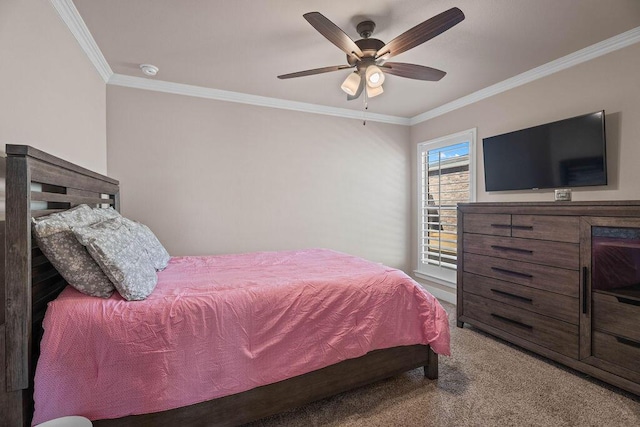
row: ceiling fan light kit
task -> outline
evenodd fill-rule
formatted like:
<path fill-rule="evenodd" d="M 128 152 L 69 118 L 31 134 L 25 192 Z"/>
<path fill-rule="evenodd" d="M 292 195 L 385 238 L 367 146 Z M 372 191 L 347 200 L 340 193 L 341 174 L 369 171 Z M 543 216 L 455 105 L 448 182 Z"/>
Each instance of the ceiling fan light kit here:
<path fill-rule="evenodd" d="M 336 46 L 346 53 L 348 65 L 325 67 L 277 76 L 280 80 L 329 72 L 350 68 L 356 70 L 349 74 L 340 87 L 348 95 L 347 100 L 357 99 L 364 90 L 368 99 L 383 93 L 382 85 L 385 80 L 385 73 L 407 78 L 428 81 L 437 81 L 444 77 L 445 72 L 434 68 L 413 64 L 386 62 L 392 57 L 400 54 L 429 40 L 444 32 L 465 19 L 463 12 L 459 8 L 454 7 L 419 24 L 405 32 L 386 44 L 378 39 L 370 38 L 375 28 L 375 23 L 371 21 L 364 21 L 358 24 L 356 28 L 362 39 L 354 41 L 331 21 L 318 12 L 305 13 L 303 16 L 315 29 Z"/>
<path fill-rule="evenodd" d="M 342 90 L 349 95 L 355 95 L 361 82 L 361 78 L 358 72 L 356 71 L 349 74 L 342 84 L 341 87 Z"/>
<path fill-rule="evenodd" d="M 377 96 L 383 93 L 384 91 L 382 86 L 372 87 L 368 85 L 367 84 L 366 91 L 367 98 L 372 98 Z"/>
<path fill-rule="evenodd" d="M 366 74 L 367 86 L 373 88 L 381 87 L 384 82 L 385 77 L 382 71 L 378 66 L 374 65 L 369 65 L 366 69 Z"/>

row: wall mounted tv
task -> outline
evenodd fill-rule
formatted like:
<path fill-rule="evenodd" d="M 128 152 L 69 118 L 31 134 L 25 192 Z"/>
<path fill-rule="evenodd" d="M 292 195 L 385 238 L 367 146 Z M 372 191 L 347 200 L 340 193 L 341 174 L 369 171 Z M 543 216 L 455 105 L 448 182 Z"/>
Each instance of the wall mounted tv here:
<path fill-rule="evenodd" d="M 483 139 L 483 150 L 486 191 L 534 189 L 607 185 L 604 111 L 592 113 L 525 129 Z"/>

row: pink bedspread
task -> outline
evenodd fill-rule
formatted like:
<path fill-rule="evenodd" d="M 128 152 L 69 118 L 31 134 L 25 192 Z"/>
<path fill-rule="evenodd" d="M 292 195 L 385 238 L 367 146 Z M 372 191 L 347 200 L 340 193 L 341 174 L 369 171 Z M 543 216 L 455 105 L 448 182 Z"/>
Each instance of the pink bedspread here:
<path fill-rule="evenodd" d="M 266 252 L 224 256 L 172 258 L 167 268 L 160 273 L 156 290 L 144 301 L 126 302 L 117 293 L 107 300 L 85 296 L 68 286 L 50 305 L 45 318 L 42 351 L 35 374 L 35 407 L 34 424 L 65 415 L 80 415 L 93 419 L 117 418 L 127 415 L 162 411 L 240 392 L 315 370 L 343 360 L 361 356 L 372 350 L 412 344 L 430 344 L 435 352 L 449 355 L 449 331 L 446 313 L 436 299 L 401 271 L 333 251 L 316 249 L 284 252 Z"/>

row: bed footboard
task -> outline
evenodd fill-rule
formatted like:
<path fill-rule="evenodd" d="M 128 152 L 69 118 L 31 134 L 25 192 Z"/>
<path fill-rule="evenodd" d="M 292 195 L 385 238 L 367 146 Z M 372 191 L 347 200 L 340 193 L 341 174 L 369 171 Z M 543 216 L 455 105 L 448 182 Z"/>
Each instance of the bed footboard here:
<path fill-rule="evenodd" d="M 439 365 L 438 364 L 438 354 L 436 353 L 429 347 L 428 350 L 428 361 L 424 368 L 424 373 L 426 378 L 433 380 L 438 378 Z"/>
<path fill-rule="evenodd" d="M 359 358 L 346 360 L 337 364 L 283 381 L 260 387 L 241 393 L 185 407 L 163 412 L 125 417 L 119 419 L 94 421 L 95 427 L 127 427 L 150 426 L 156 427 L 182 425 L 197 426 L 234 426 L 257 420 L 272 415 L 387 378 L 424 366 L 426 376 L 431 379 L 437 378 L 437 354 L 427 345 L 413 345 L 373 351 Z"/>

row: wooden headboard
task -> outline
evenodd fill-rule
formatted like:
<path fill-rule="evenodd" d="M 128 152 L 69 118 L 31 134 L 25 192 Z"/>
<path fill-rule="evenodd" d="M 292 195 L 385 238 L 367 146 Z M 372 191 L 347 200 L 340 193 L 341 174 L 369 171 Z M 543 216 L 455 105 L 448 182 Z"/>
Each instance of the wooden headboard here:
<path fill-rule="evenodd" d="M 29 425 L 31 421 L 34 371 L 39 352 L 39 344 L 42 334 L 42 322 L 47 306 L 67 284 L 41 252 L 31 235 L 31 219 L 82 204 L 101 207 L 112 206 L 119 211 L 119 182 L 25 145 L 6 145 L 6 209 L 4 307 L 0 308 L 0 326 L 4 322 L 6 392 L 0 389 L 0 412 L 8 414 L 9 425 Z"/>

